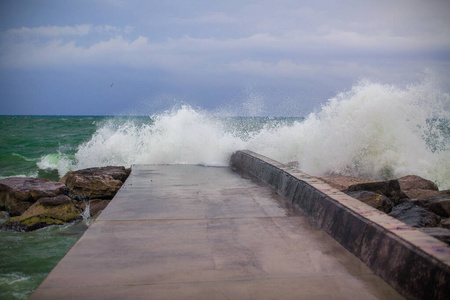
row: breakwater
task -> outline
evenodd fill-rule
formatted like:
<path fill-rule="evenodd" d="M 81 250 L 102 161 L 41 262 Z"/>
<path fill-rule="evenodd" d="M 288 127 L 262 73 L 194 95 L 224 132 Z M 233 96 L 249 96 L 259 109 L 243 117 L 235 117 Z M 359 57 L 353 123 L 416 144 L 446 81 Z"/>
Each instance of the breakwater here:
<path fill-rule="evenodd" d="M 226 167 L 208 167 L 196 165 L 133 165 L 131 174 L 107 207 L 74 246 L 33 293 L 31 299 L 250 299 L 403 299 L 398 293 L 358 259 L 332 238 L 316 227 L 301 213 L 290 205 L 269 187 L 237 173 Z"/>
<path fill-rule="evenodd" d="M 318 179 L 263 156 L 250 151 L 238 151 L 230 158 L 232 166 L 252 175 L 271 187 L 286 200 L 298 207 L 320 228 L 331 236 L 368 266 L 378 275 L 408 298 L 421 299 L 446 299 L 450 293 L 450 248 L 445 244 L 333 188 Z"/>

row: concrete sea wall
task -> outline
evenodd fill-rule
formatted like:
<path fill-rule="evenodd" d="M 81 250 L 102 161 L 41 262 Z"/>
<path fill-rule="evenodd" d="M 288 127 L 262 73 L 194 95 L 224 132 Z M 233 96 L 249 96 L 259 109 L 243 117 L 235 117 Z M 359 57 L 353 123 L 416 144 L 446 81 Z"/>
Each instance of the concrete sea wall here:
<path fill-rule="evenodd" d="M 299 208 L 319 227 L 331 236 L 356 256 L 387 282 L 407 298 L 414 299 L 450 299 L 450 248 L 444 243 L 403 223 L 335 189 L 318 179 L 251 151 L 237 151 L 231 158 L 232 167 L 239 169 L 257 178 L 274 189 L 279 195 Z"/>

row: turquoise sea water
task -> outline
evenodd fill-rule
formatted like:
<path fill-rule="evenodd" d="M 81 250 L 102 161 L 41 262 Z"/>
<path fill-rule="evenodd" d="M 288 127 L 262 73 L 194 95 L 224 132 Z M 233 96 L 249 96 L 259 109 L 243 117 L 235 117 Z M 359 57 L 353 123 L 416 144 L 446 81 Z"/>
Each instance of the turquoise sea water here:
<path fill-rule="evenodd" d="M 41 168 L 37 165 L 42 159 L 48 155 L 49 163 L 56 162 L 61 157 L 65 157 L 69 160 L 73 159 L 78 146 L 82 143 L 88 141 L 97 128 L 97 125 L 106 119 L 105 117 L 60 117 L 54 116 L 50 117 L 40 116 L 0 116 L 0 178 L 15 176 L 25 176 L 47 178 L 53 180 L 58 180 L 58 173 L 56 169 L 45 168 Z"/>
<path fill-rule="evenodd" d="M 62 226 L 53 226 L 32 232 L 16 232 L 0 230 L 0 253 L 1 257 L 0 262 L 0 299 L 27 299 L 33 290 L 44 280 L 47 275 L 81 236 L 87 228 L 83 221 Z"/>

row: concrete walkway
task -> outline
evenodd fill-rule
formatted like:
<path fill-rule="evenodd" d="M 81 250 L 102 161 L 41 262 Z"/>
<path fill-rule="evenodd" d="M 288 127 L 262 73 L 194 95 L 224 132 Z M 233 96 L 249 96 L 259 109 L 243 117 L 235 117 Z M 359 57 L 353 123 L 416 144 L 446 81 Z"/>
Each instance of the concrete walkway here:
<path fill-rule="evenodd" d="M 138 165 L 133 167 L 131 175 L 111 203 L 32 295 L 30 299 L 401 299 L 400 295 L 332 238 L 312 225 L 307 219 L 291 207 L 268 187 L 242 177 L 229 169 L 186 165 Z"/>

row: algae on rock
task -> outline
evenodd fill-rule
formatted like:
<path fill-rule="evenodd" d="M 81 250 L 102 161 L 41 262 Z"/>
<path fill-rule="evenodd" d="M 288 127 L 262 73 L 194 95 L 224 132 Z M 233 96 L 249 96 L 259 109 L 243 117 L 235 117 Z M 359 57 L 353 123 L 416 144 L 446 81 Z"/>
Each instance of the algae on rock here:
<path fill-rule="evenodd" d="M 49 198 L 41 198 L 20 216 L 12 217 L 5 222 L 4 227 L 24 231 L 30 231 L 52 225 L 61 225 L 65 223 L 81 219 L 80 215 L 81 211 L 76 205 L 76 203 L 67 196 L 63 195 L 58 195 L 60 196 Z"/>

